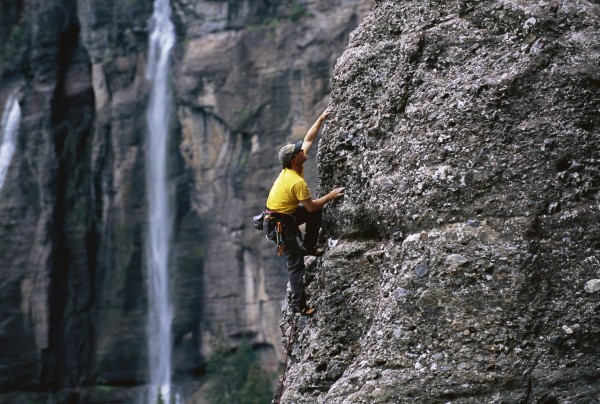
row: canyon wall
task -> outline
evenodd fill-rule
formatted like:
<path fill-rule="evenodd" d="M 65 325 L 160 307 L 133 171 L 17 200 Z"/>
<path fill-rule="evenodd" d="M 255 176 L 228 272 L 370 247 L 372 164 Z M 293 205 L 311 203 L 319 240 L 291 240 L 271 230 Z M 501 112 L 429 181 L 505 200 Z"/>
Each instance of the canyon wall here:
<path fill-rule="evenodd" d="M 0 106 L 16 92 L 23 112 L 17 146 L 0 199 L 0 401 L 13 402 L 26 396 L 34 401 L 79 402 L 133 402 L 147 379 L 147 313 L 146 260 L 147 207 L 145 177 L 146 131 L 145 115 L 149 86 L 145 79 L 151 1 L 135 0 L 70 0 L 66 1 L 2 0 L 0 4 Z M 275 152 L 286 142 L 301 138 L 328 103 L 331 70 L 348 41 L 348 36 L 371 6 L 369 1 L 350 0 L 274 2 L 173 0 L 172 5 L 177 38 L 172 64 L 175 107 L 169 151 L 169 184 L 175 219 L 171 258 L 171 286 L 174 308 L 174 384 L 196 381 L 202 374 L 213 336 L 221 328 L 233 348 L 245 336 L 261 354 L 263 364 L 274 371 L 283 359 L 278 326 L 287 277 L 284 263 L 265 242 L 259 247 L 260 236 L 250 225 L 250 218 L 262 209 L 269 188 L 279 170 Z M 316 189 L 316 166 L 309 175 Z"/>

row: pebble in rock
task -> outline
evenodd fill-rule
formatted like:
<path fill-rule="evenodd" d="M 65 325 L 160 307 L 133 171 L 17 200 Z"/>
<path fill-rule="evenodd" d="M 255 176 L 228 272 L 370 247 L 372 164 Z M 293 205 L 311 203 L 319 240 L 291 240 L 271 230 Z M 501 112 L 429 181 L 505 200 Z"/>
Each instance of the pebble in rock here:
<path fill-rule="evenodd" d="M 585 286 L 584 289 L 587 293 L 594 293 L 600 290 L 600 279 L 595 279 L 588 281 Z"/>

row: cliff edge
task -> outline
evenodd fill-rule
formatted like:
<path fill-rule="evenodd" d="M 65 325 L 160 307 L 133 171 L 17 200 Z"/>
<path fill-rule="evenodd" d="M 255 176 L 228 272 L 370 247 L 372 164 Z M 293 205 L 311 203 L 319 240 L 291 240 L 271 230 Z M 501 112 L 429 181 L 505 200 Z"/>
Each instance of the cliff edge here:
<path fill-rule="evenodd" d="M 324 229 L 328 250 L 324 256 L 308 262 L 309 302 L 319 310 L 313 318 L 300 318 L 293 330 L 288 317 L 282 326 L 284 346 L 291 342 L 282 403 L 389 403 L 393 402 L 516 403 L 598 402 L 600 391 L 600 292 L 596 291 L 600 270 L 600 65 L 599 3 L 588 1 L 493 1 L 380 1 L 351 36 L 349 47 L 337 62 L 332 79 L 332 113 L 322 135 L 319 153 L 320 187 L 323 192 L 335 186 L 346 186 L 345 199 L 327 206 Z"/>

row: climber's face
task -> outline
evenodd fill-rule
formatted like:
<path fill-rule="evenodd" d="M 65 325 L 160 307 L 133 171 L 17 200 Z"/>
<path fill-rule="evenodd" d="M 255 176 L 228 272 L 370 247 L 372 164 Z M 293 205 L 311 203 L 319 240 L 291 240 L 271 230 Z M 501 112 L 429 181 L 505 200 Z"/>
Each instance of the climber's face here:
<path fill-rule="evenodd" d="M 292 164 L 296 164 L 300 166 L 304 165 L 303 164 L 307 159 L 307 157 L 303 149 L 299 149 L 301 150 L 294 156 L 292 160 Z"/>

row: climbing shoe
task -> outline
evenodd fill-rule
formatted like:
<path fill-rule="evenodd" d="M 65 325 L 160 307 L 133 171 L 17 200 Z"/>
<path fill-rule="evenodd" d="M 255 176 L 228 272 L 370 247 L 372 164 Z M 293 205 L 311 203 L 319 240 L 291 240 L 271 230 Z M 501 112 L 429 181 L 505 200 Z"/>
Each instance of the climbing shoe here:
<path fill-rule="evenodd" d="M 311 316 L 316 312 L 316 309 L 306 306 L 302 308 L 296 308 L 292 311 L 294 311 L 294 313 L 298 313 L 302 315 Z"/>
<path fill-rule="evenodd" d="M 325 251 L 324 249 L 313 247 L 310 248 L 302 247 L 302 250 L 303 256 L 312 256 L 319 257 L 323 255 Z"/>
<path fill-rule="evenodd" d="M 316 309 L 308 307 L 304 307 L 304 308 L 300 310 L 301 315 L 302 314 L 310 317 L 311 316 L 315 313 Z"/>

